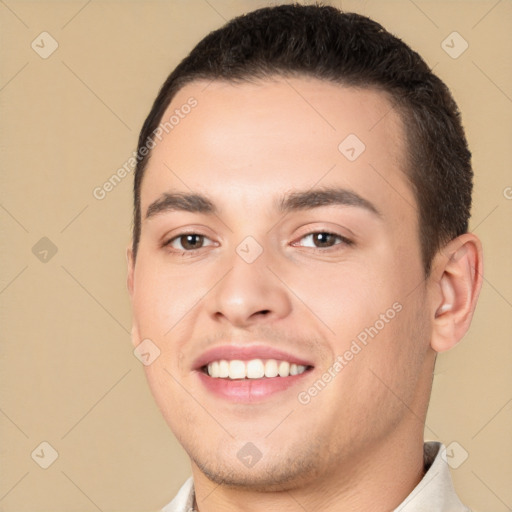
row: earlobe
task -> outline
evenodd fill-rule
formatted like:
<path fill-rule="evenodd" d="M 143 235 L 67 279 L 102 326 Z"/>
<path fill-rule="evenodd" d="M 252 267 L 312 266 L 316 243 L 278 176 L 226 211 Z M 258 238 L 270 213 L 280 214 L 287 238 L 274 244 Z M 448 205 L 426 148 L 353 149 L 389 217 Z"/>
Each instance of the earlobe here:
<path fill-rule="evenodd" d="M 460 341 L 469 328 L 481 287 L 483 268 L 481 241 L 473 233 L 466 233 L 449 242 L 437 255 L 434 266 L 437 282 L 433 284 L 437 289 L 434 300 L 433 308 L 431 347 L 437 352 L 447 351 Z"/>
<path fill-rule="evenodd" d="M 127 267 L 127 286 L 130 296 L 133 305 L 134 281 L 134 270 L 135 260 L 134 262 L 132 247 L 128 246 L 126 253 Z M 132 322 L 131 337 L 132 346 L 136 347 L 138 346 L 140 338 L 136 322 L 136 318 L 134 312 L 132 312 L 133 318 Z"/>
<path fill-rule="evenodd" d="M 128 246 L 126 251 L 127 269 L 127 288 L 129 292 L 131 298 L 133 297 L 134 277 L 134 268 L 133 251 L 131 246 Z"/>
<path fill-rule="evenodd" d="M 132 326 L 131 333 L 130 335 L 132 344 L 135 349 L 139 344 L 141 339 L 137 328 L 134 321 Z"/>

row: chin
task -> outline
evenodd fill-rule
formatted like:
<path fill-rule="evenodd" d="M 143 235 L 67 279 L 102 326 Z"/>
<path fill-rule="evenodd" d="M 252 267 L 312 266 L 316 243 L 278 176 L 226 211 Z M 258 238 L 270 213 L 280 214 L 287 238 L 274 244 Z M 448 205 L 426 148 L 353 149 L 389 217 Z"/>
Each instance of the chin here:
<path fill-rule="evenodd" d="M 256 492 L 273 492 L 289 490 L 299 487 L 307 482 L 311 482 L 319 472 L 317 467 L 310 461 L 305 460 L 304 457 L 291 459 L 282 455 L 279 460 L 271 461 L 265 461 L 261 459 L 256 462 L 251 461 L 252 466 L 248 467 L 236 457 L 210 464 L 193 459 L 196 466 L 209 480 L 219 485 Z"/>

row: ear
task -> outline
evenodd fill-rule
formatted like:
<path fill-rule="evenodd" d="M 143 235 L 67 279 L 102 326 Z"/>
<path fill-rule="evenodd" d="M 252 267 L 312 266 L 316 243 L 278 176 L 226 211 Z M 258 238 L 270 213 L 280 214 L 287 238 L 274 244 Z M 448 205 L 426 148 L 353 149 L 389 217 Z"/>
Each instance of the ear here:
<path fill-rule="evenodd" d="M 138 330 L 136 318 L 133 309 L 134 281 L 135 261 L 133 254 L 132 246 L 128 246 L 126 251 L 127 267 L 127 286 L 132 304 L 132 320 L 131 339 L 133 347 L 137 347 L 140 342 L 139 330 Z"/>
<path fill-rule="evenodd" d="M 483 255 L 481 241 L 473 233 L 466 233 L 452 240 L 438 253 L 433 262 L 434 291 L 432 307 L 432 328 L 431 348 L 437 352 L 449 350 L 459 342 L 467 331 L 471 322 L 482 283 L 483 275 Z"/>
<path fill-rule="evenodd" d="M 131 245 L 129 245 L 126 250 L 127 270 L 127 286 L 131 299 L 133 298 L 134 284 L 134 267 L 135 263 L 133 255 L 133 250 Z"/>

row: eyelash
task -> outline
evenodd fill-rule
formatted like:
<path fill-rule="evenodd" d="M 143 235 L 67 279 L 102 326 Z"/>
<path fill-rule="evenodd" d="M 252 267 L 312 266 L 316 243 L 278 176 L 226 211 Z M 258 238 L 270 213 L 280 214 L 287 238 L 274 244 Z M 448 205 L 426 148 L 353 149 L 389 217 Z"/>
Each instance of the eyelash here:
<path fill-rule="evenodd" d="M 343 246 L 341 245 L 349 246 L 353 245 L 353 241 L 339 234 L 328 231 L 314 231 L 301 236 L 299 240 L 302 240 L 308 237 L 321 234 L 331 236 L 337 238 L 340 242 L 330 246 L 322 248 L 323 247 L 308 247 L 314 251 L 325 252 L 329 250 L 335 250 L 336 246 Z"/>
<path fill-rule="evenodd" d="M 330 252 L 330 250 L 335 250 L 336 246 L 344 245 L 347 246 L 351 246 L 355 243 L 353 241 L 341 235 L 327 231 L 314 231 L 304 235 L 299 238 L 299 241 L 311 236 L 321 234 L 335 237 L 340 241 L 331 246 L 325 247 L 309 247 L 308 249 L 312 250 L 315 252 Z M 182 233 L 174 237 L 163 243 L 162 247 L 169 247 L 175 241 L 187 236 L 197 236 L 211 241 L 207 236 L 194 232 Z M 195 249 L 185 250 L 187 249 L 173 249 L 174 251 L 178 251 L 182 256 L 189 255 L 193 255 L 195 252 L 211 245 L 211 244 Z M 291 244 L 295 246 L 295 243 Z"/>

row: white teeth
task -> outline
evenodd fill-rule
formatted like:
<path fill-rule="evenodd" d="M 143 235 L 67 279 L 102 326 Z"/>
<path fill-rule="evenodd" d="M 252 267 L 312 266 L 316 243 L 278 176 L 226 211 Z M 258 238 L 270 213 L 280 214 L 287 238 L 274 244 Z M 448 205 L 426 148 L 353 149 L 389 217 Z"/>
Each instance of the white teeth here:
<path fill-rule="evenodd" d="M 218 377 L 222 378 L 226 378 L 229 377 L 229 364 L 226 360 L 222 360 L 220 361 L 219 362 L 219 373 Z"/>
<path fill-rule="evenodd" d="M 265 364 L 265 369 L 264 371 L 265 377 L 269 378 L 276 377 L 278 374 L 278 368 L 277 361 L 273 360 L 268 360 Z"/>
<path fill-rule="evenodd" d="M 211 365 L 211 374 L 214 375 L 219 376 L 219 363 L 217 362 L 213 362 Z"/>
<path fill-rule="evenodd" d="M 244 379 L 247 375 L 245 362 L 238 360 L 232 360 L 229 364 L 229 379 Z"/>
<path fill-rule="evenodd" d="M 279 376 L 286 377 L 300 374 L 306 371 L 306 366 L 296 364 L 285 361 L 279 361 L 272 359 L 264 361 L 260 359 L 255 359 L 247 361 L 236 360 L 226 361 L 228 360 L 213 361 L 207 365 L 207 372 L 210 377 L 215 378 L 242 379 L 260 379 L 264 377 L 271 378 Z"/>
<path fill-rule="evenodd" d="M 306 366 L 294 364 L 292 364 L 290 365 L 289 374 L 292 375 L 297 375 L 302 373 L 306 370 Z"/>
<path fill-rule="evenodd" d="M 285 377 L 289 376 L 290 372 L 290 363 L 289 363 L 285 361 L 281 361 L 279 365 L 278 372 L 280 377 Z"/>
<path fill-rule="evenodd" d="M 251 379 L 255 379 L 262 378 L 265 374 L 265 366 L 260 359 L 254 359 L 256 360 L 251 360 L 247 362 L 246 369 L 246 374 L 247 378 Z"/>

